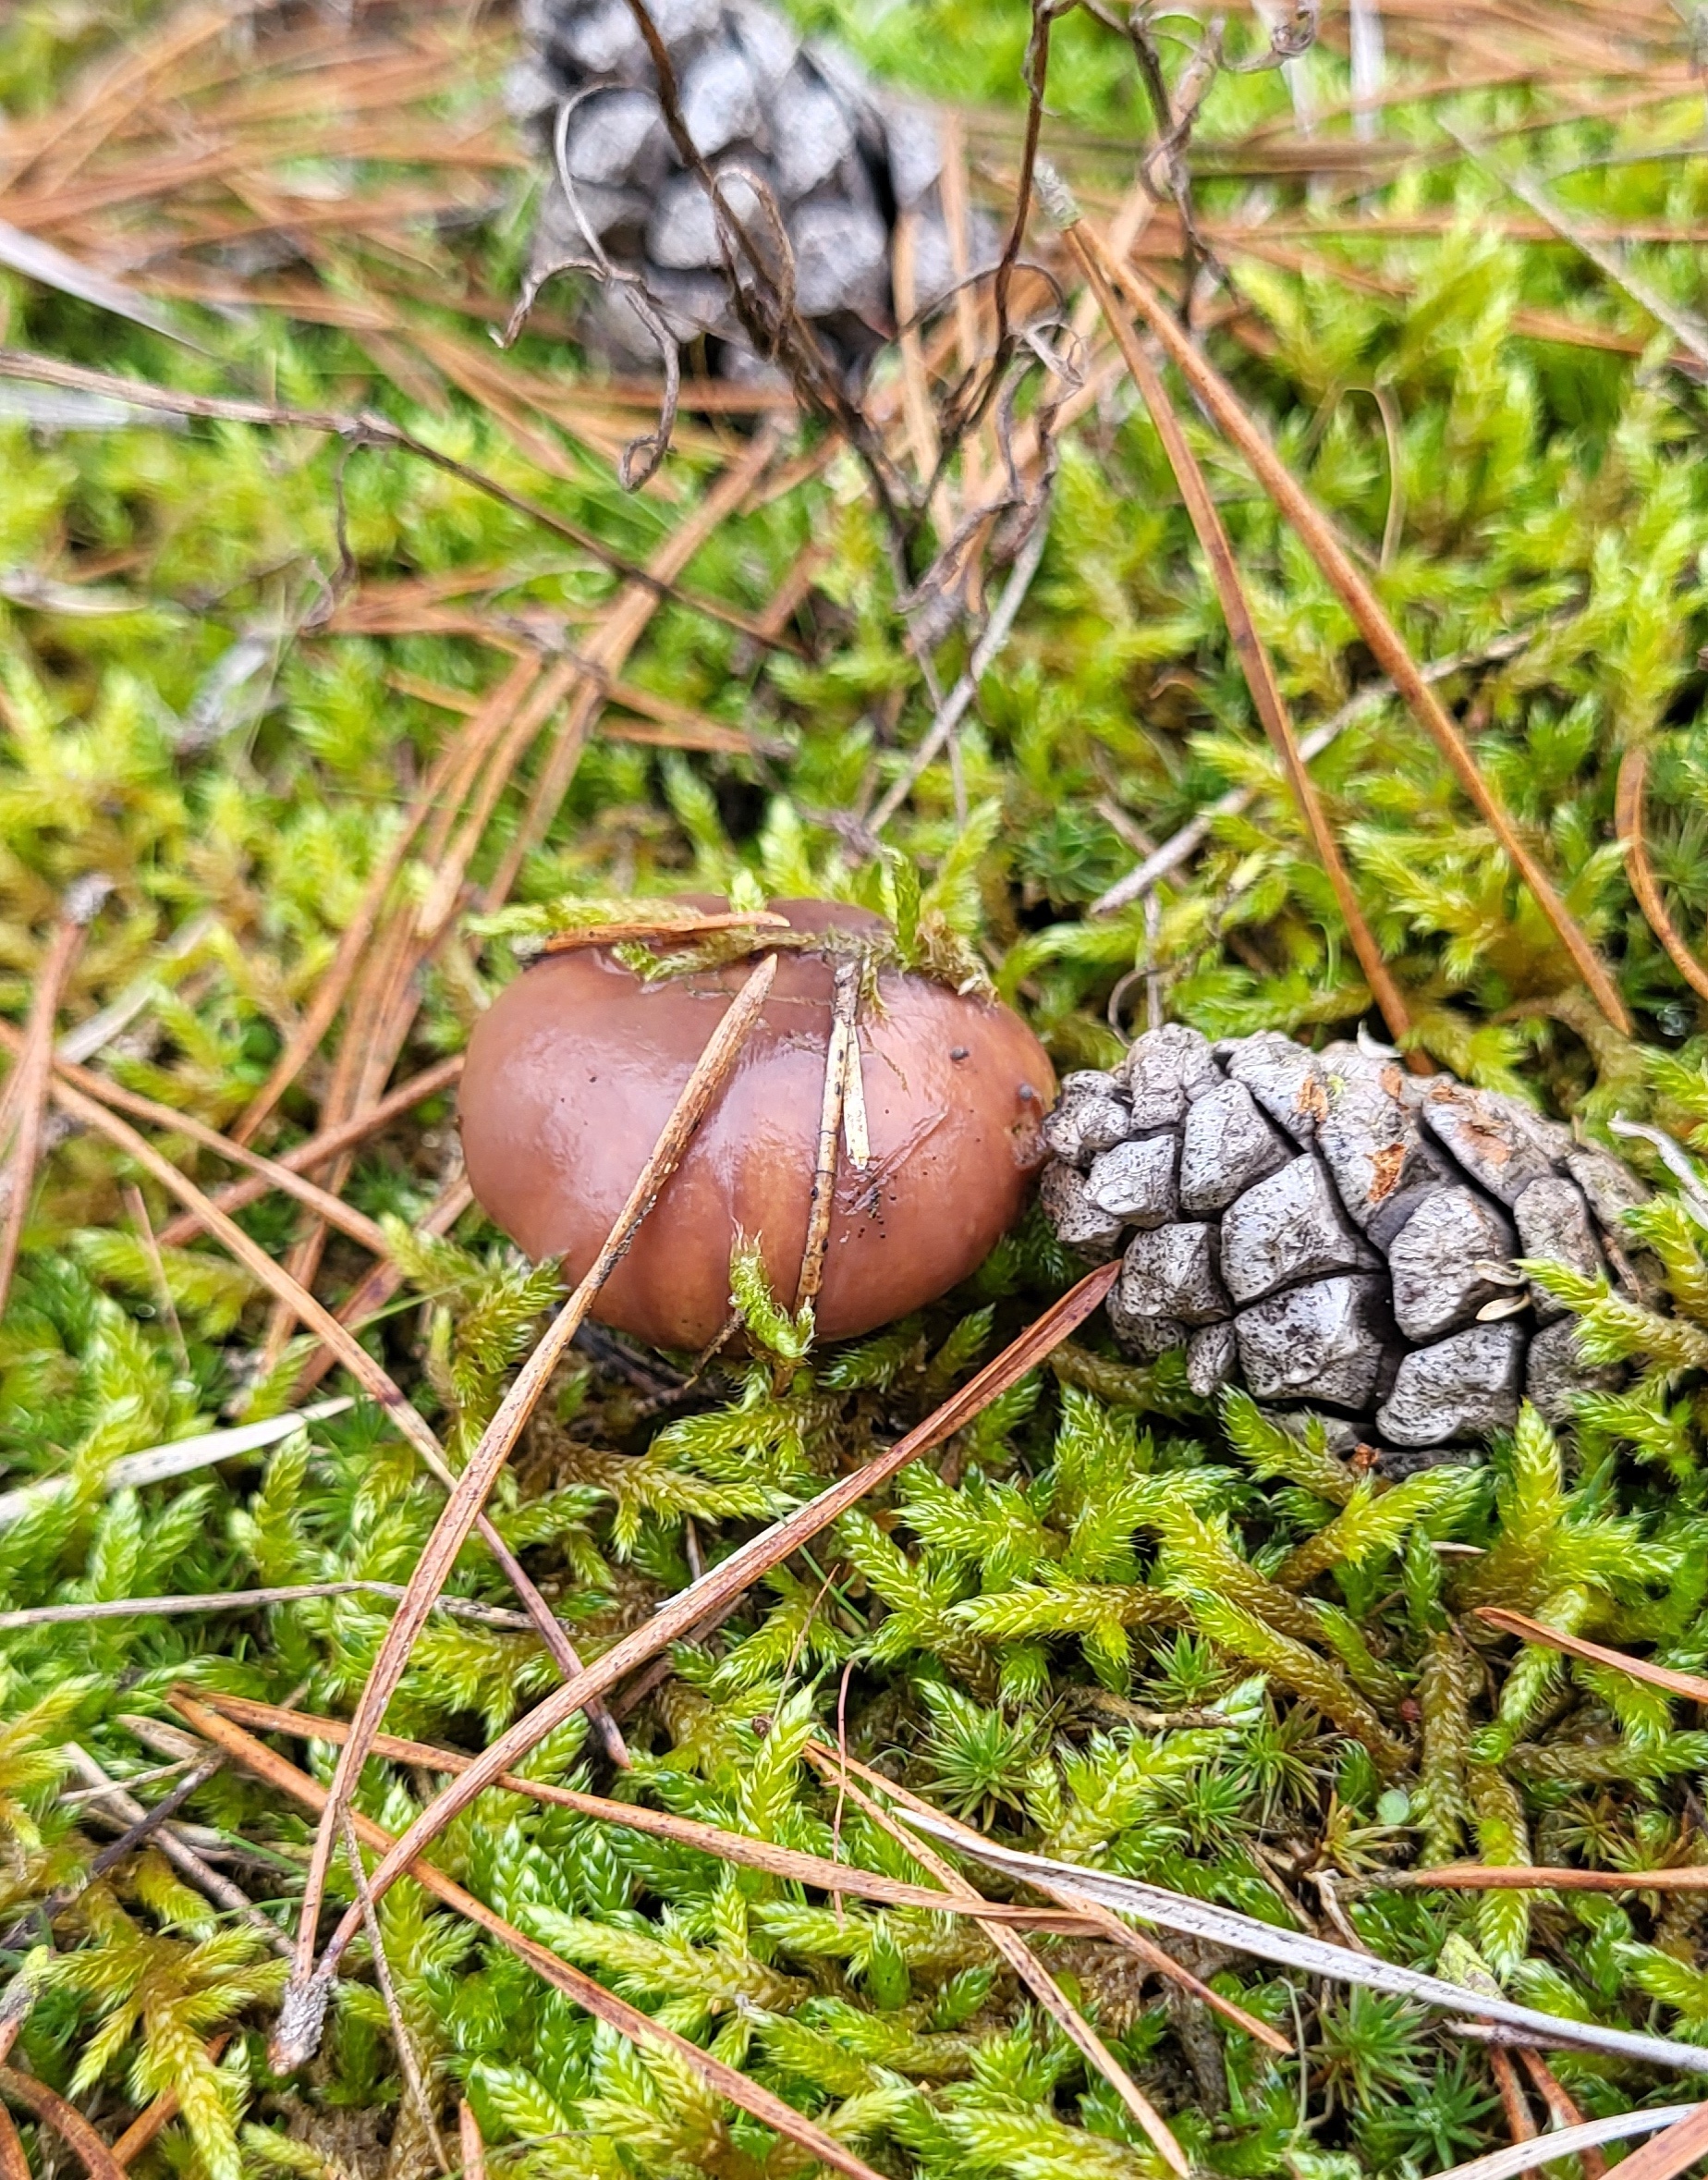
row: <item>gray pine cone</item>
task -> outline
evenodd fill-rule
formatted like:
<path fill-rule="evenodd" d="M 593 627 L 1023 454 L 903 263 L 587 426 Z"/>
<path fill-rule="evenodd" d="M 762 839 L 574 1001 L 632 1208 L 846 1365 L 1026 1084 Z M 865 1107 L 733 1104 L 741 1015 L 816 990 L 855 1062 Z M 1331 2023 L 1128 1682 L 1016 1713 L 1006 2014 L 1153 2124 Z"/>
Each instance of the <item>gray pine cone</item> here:
<path fill-rule="evenodd" d="M 915 283 L 918 306 L 939 300 L 954 284 L 953 262 L 938 190 L 943 153 L 933 110 L 878 91 L 844 53 L 801 35 L 761 0 L 649 0 L 652 16 L 672 55 L 685 125 L 708 165 L 726 177 L 732 207 L 759 238 L 770 231 L 760 190 L 769 193 L 787 229 L 799 306 L 853 381 L 893 326 L 890 244 L 898 212 L 916 214 Z M 705 336 L 711 369 L 738 377 L 758 367 L 731 303 L 708 195 L 678 161 L 661 116 L 652 64 L 628 0 L 523 0 L 522 19 L 529 57 L 512 76 L 510 106 L 549 147 L 559 109 L 568 101 L 567 165 L 581 214 L 615 266 L 640 276 L 672 332 L 682 344 Z M 620 284 L 591 288 L 581 315 L 587 344 L 619 368 L 656 369 L 657 349 Z M 555 175 L 533 239 L 533 270 L 588 253 L 586 240 Z M 972 238 L 976 263 L 989 251 L 983 234 Z"/>
<path fill-rule="evenodd" d="M 1190 1388 L 1202 1396 L 1241 1384 L 1262 1403 L 1324 1413 L 1340 1450 L 1370 1441 L 1387 1473 L 1403 1473 L 1515 1421 L 1521 1396 L 1558 1421 L 1573 1392 L 1609 1382 L 1579 1358 L 1569 1316 L 1510 1268 L 1515 1256 L 1556 1260 L 1585 1273 L 1625 1268 L 1617 1239 L 1619 1214 L 1648 1193 L 1619 1160 L 1507 1096 L 1474 1089 L 1446 1074 L 1420 1078 L 1383 1053 L 1343 1042 L 1316 1053 L 1273 1031 L 1215 1045 L 1184 1025 L 1145 1032 L 1115 1072 L 1068 1073 L 1043 1133 L 1054 1157 L 1042 1178 L 1043 1205 L 1062 1242 L 1102 1259 L 1133 1229 L 1107 1313 L 1120 1346 L 1147 1360 L 1183 1344 Z"/>

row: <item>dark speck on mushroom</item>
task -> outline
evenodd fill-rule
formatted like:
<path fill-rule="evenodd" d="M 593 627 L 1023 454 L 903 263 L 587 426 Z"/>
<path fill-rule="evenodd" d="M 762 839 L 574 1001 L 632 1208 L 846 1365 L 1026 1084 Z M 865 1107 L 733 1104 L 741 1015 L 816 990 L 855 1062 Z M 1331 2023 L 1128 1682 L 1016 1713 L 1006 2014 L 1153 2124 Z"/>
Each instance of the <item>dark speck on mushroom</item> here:
<path fill-rule="evenodd" d="M 951 1048 L 949 1056 L 952 1061 L 958 1062 L 963 1061 L 970 1057 L 970 1048 L 964 1046 L 958 1046 Z"/>

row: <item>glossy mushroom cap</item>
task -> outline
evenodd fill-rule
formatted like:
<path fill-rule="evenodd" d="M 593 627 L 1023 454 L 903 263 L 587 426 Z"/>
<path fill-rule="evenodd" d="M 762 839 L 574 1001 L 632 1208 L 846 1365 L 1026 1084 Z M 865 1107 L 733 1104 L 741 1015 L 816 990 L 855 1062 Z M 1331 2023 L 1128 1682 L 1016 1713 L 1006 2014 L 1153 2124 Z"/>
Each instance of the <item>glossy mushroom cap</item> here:
<path fill-rule="evenodd" d="M 1044 1153 L 1040 1126 L 1055 1096 L 1049 1058 L 1013 1011 L 912 974 L 882 973 L 877 1007 L 863 1007 L 858 1030 L 872 1162 L 856 1173 L 839 1147 L 836 1190 L 816 1321 L 823 1338 L 858 1336 L 933 1300 L 972 1272 L 1018 1215 Z M 474 1028 L 461 1081 L 460 1124 L 470 1182 L 482 1206 L 531 1257 L 562 1256 L 570 1280 L 590 1268 L 747 965 L 648 985 L 603 951 L 545 956 L 517 977 Z M 822 954 L 784 953 L 765 1008 L 683 1159 L 593 1307 L 601 1320 L 660 1346 L 696 1351 L 715 1339 L 729 1315 L 729 1264 L 738 1239 L 760 1242 L 774 1292 L 793 1304 L 806 1240 L 830 1025 L 833 968 Z M 771 904 L 799 931 L 884 929 L 880 918 L 837 903 L 786 900 Z"/>

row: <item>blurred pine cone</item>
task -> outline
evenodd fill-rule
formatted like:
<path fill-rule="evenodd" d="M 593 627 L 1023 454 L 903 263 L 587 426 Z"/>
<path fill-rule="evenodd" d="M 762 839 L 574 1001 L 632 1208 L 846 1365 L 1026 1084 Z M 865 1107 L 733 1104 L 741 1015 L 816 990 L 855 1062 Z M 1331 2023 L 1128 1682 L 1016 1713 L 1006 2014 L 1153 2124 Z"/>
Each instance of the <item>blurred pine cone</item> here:
<path fill-rule="evenodd" d="M 1068 1073 L 1043 1133 L 1055 1157 L 1043 1177 L 1043 1206 L 1065 1244 L 1103 1259 L 1135 1228 L 1107 1312 L 1118 1343 L 1146 1359 L 1184 1345 L 1188 1380 L 1201 1396 L 1242 1384 L 1259 1402 L 1324 1414 L 1337 1451 L 1369 1441 L 1385 1474 L 1402 1474 L 1516 1421 L 1520 1396 L 1559 1421 L 1574 1392 L 1609 1382 L 1580 1361 L 1567 1311 L 1512 1268 L 1518 1255 L 1631 1279 L 1618 1243 L 1619 1214 L 1648 1193 L 1620 1160 L 1509 1096 L 1473 1088 L 1446 1074 L 1419 1078 L 1376 1049 L 1338 1043 L 1317 1054 L 1274 1031 L 1211 1046 L 1199 1032 L 1173 1023 L 1142 1034 L 1116 1071 Z"/>
<path fill-rule="evenodd" d="M 915 307 L 941 299 L 956 278 L 939 188 L 943 158 L 939 125 L 932 108 L 879 91 L 843 52 L 800 35 L 781 14 L 755 0 L 651 0 L 651 14 L 670 53 L 688 132 L 711 168 L 726 176 L 731 206 L 760 239 L 770 233 L 762 190 L 775 202 L 792 251 L 798 307 L 852 384 L 895 325 L 890 248 L 898 214 L 914 214 Z M 582 216 L 619 271 L 640 275 L 674 336 L 685 346 L 703 336 L 709 370 L 741 377 L 760 370 L 730 300 L 709 198 L 700 180 L 680 165 L 661 114 L 652 62 L 628 0 L 524 0 L 522 18 L 529 56 L 512 77 L 511 110 L 533 126 L 547 157 L 559 112 L 567 101 L 567 162 Z M 580 315 L 586 343 L 617 368 L 656 370 L 659 351 L 621 283 L 591 287 Z M 533 270 L 590 252 L 555 172 L 533 239 Z M 974 263 L 990 260 L 987 231 L 970 238 Z"/>

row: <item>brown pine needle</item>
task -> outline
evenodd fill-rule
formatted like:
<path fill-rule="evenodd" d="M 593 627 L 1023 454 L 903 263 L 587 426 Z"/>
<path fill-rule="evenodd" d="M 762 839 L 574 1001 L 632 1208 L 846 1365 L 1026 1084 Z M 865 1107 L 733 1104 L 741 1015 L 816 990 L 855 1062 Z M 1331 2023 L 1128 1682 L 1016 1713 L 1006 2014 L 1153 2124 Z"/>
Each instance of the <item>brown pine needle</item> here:
<path fill-rule="evenodd" d="M 337 1153 L 361 1144 L 399 1118 L 456 1084 L 461 1074 L 465 1057 L 458 1053 L 425 1069 L 344 1122 L 324 1129 L 266 1163 L 297 1174 L 311 1171 Z M 250 1178 L 207 1191 L 208 1200 L 223 1211 L 235 1212 L 262 1198 L 274 1184 L 259 1169 Z M 161 1245 L 177 1245 L 201 1231 L 197 1219 L 182 1212 L 160 1231 Z"/>
<path fill-rule="evenodd" d="M 0 2180 L 31 2180 L 30 2169 L 14 2122 L 8 2113 L 0 2104 Z"/>
<path fill-rule="evenodd" d="M 989 1942 L 1088 2063 L 1110 2085 L 1169 2168 L 1185 2180 L 1191 2168 L 1177 2138 L 1163 2117 L 1018 1933 L 1000 1926 L 990 1926 L 985 1933 Z M 826 1776 L 836 1776 L 839 1791 L 938 1881 L 946 1895 L 961 1902 L 979 1896 L 967 1879 L 924 1842 L 905 1831 L 881 1805 L 849 1779 L 833 1753 L 812 1748 L 813 1762 Z"/>
<path fill-rule="evenodd" d="M 259 1181 L 258 1194 L 273 1188 L 297 1198 L 378 1257 L 389 1253 L 383 1230 L 372 1220 L 284 1165 L 248 1150 L 232 1139 L 189 1115 L 127 1089 L 104 1075 L 55 1056 L 51 1065 L 56 1077 L 106 1107 L 133 1116 L 166 1132 L 182 1135 L 227 1160 L 249 1170 Z M 0 1021 L 0 1047 L 19 1053 L 27 1041 L 7 1024 Z"/>
<path fill-rule="evenodd" d="M 795 1301 L 797 1313 L 817 1298 L 824 1279 L 835 1200 L 838 1149 L 848 1096 L 850 1066 L 859 1069 L 857 1014 L 860 986 L 860 961 L 852 956 L 837 961 L 835 972 L 819 1133 L 810 1201 L 809 1219 Z"/>
<path fill-rule="evenodd" d="M 56 1076 L 53 1084 L 55 1099 L 67 1111 L 151 1172 L 297 1318 L 310 1326 L 369 1396 L 381 1404 L 448 1495 L 456 1486 L 434 1433 L 391 1378 L 345 1326 L 141 1136 L 96 1101 Z M 559 1670 L 572 1676 L 580 1672 L 580 1660 L 559 1623 L 483 1511 L 475 1519 L 482 1539 L 511 1583 Z M 627 1762 L 626 1745 L 609 1716 L 594 1720 L 615 1761 Z"/>
<path fill-rule="evenodd" d="M 21 1038 L 8 1029 L 7 1041 L 17 1057 L 6 1096 L 16 1119 L 16 1145 L 8 1170 L 11 1187 L 0 1230 L 0 1315 L 4 1315 L 34 1190 L 53 1066 L 56 1018 L 65 987 L 84 941 L 88 926 L 107 889 L 84 884 L 62 910 L 37 973 L 29 1019 Z"/>
<path fill-rule="evenodd" d="M 485 2148 L 477 2115 L 467 2100 L 462 2099 L 458 2107 L 458 2134 L 462 2180 L 486 2180 Z"/>
<path fill-rule="evenodd" d="M 1555 1629 L 1524 1614 L 1498 1607 L 1479 1607 L 1476 1617 L 1491 1626 L 1571 1657 L 1624 1672 L 1633 1678 L 1692 1701 L 1708 1704 L 1708 1677 L 1669 1669 Z"/>
<path fill-rule="evenodd" d="M 1436 747 L 1547 919 L 1607 1021 L 1624 1035 L 1630 1035 L 1631 1021 L 1611 976 L 1473 759 L 1457 726 L 1424 678 L 1390 618 L 1315 504 L 1288 470 L 1229 384 L 1190 338 L 1151 282 L 1132 266 L 1114 263 L 1092 231 L 1078 220 L 1072 223 L 1096 256 L 1105 279 L 1124 290 L 1226 438 L 1238 448 L 1352 615 L 1375 658 Z"/>
<path fill-rule="evenodd" d="M 1105 275 L 1099 252 L 1080 222 L 1065 228 L 1065 239 L 1076 256 L 1157 429 L 1210 568 L 1229 634 L 1259 716 L 1276 753 L 1336 897 L 1356 957 L 1392 1038 L 1402 1047 L 1411 1032 L 1411 1016 L 1362 910 L 1328 815 L 1300 752 L 1296 731 L 1250 611 L 1233 548 L 1209 488 L 1162 381 Z M 1421 1052 L 1407 1055 L 1413 1072 L 1429 1072 L 1430 1063 Z"/>
<path fill-rule="evenodd" d="M 717 2092 L 848 2180 L 881 2180 L 865 2162 L 765 2088 L 609 1991 L 591 1977 L 526 1936 L 426 1861 L 414 1861 L 409 1873 L 423 1889 L 487 1932 L 557 1990 L 641 2049 L 665 2050 L 691 2068 Z M 179 1692 L 174 1705 L 193 1727 L 260 1779 L 323 1818 L 332 1802 L 328 1790 L 238 1727 Z M 350 1818 L 360 1843 L 388 1857 L 396 1846 L 391 1834 L 353 1808 Z M 114 2180 L 104 2171 L 99 2180 Z"/>
<path fill-rule="evenodd" d="M 1673 2180 L 1708 2153 L 1708 2104 L 1702 2105 L 1688 2117 L 1680 2120 L 1622 2161 L 1618 2169 L 1623 2180 Z"/>
<path fill-rule="evenodd" d="M 1293 2055 L 1293 2043 L 1248 2011 L 1214 1990 L 1159 1945 L 1124 1922 L 1104 1904 L 1046 1877 L 1034 1887 L 1095 1922 L 1100 1934 L 1145 1961 L 1153 1970 L 1226 2019 L 1232 2025 L 1282 2056 Z M 836 1778 L 839 1786 L 845 1771 L 851 1771 L 899 1802 L 940 1822 L 950 1823 L 942 1811 L 847 1754 L 846 1748 L 832 1749 L 821 1743 L 809 1743 L 806 1754 L 823 1771 Z"/>
<path fill-rule="evenodd" d="M 92 2125 L 64 2099 L 42 2082 L 7 2065 L 0 2065 L 0 2093 L 32 2113 L 40 2124 L 52 2129 L 77 2158 L 90 2180 L 126 2180 L 125 2169 Z"/>
<path fill-rule="evenodd" d="M 231 1130 L 238 1142 L 247 1143 L 283 1097 L 334 1023 L 370 944 L 389 891 L 423 823 L 449 791 L 470 742 L 478 744 L 493 722 L 500 723 L 523 699 L 541 670 L 536 657 L 519 659 L 471 717 L 469 727 L 445 744 L 369 876 L 356 910 L 299 1026 L 266 1081 Z"/>
<path fill-rule="evenodd" d="M 1419 1869 L 1372 1873 L 1343 1881 L 1343 1889 L 1349 1892 L 1434 1889 L 1476 1891 L 1577 1891 L 1611 1893 L 1636 1891 L 1680 1892 L 1708 1890 L 1708 1865 L 1686 1865 L 1649 1869 L 1627 1870 L 1525 1865 L 1454 1864 Z"/>
<path fill-rule="evenodd" d="M 818 1855 L 784 1847 L 695 1819 L 506 1772 L 494 1783 L 503 1791 L 657 1837 L 783 1880 L 871 1899 L 884 1904 L 944 1912 L 944 1901 L 936 1892 Z M 223 1716 L 250 1728 L 342 1745 L 350 1737 L 348 1723 L 221 1693 L 203 1692 L 195 1699 Z M 964 1911 L 974 1917 L 1086 1935 L 1098 1935 L 1095 1917 L 988 1901 L 976 1895 Z M 475 1759 L 467 1754 L 381 1733 L 374 1736 L 369 1752 L 374 1757 L 453 1774 L 467 1770 Z"/>
<path fill-rule="evenodd" d="M 411 1577 L 410 1593 L 394 1616 L 366 1683 L 334 1778 L 327 1818 L 318 1829 L 305 1885 L 294 1975 L 274 2043 L 282 2057 L 303 2047 L 298 2022 L 312 2025 L 306 2048 L 317 2043 L 335 1946 L 323 1971 L 313 1967 L 318 1920 L 335 1831 L 421 1625 L 505 1462 L 599 1292 L 685 1154 L 702 1118 L 720 1090 L 770 992 L 778 968 L 773 954 L 755 965 L 714 1032 L 598 1256 L 530 1356 L 467 1462 Z M 564 1683 L 565 1688 L 602 1695 L 610 1684 L 587 1691 L 588 1670 Z M 380 1898 L 396 1871 L 383 1864 L 373 1886 Z M 342 1943 L 353 1932 L 341 1923 Z"/>
<path fill-rule="evenodd" d="M 1689 948 L 1670 918 L 1649 856 L 1644 828 L 1644 806 L 1649 749 L 1639 743 L 1625 751 L 1616 778 L 1616 831 L 1624 852 L 1631 888 L 1649 925 L 1677 969 L 1698 996 L 1708 999 L 1708 973 Z"/>
<path fill-rule="evenodd" d="M 576 1680 L 554 1691 L 491 1745 L 419 1816 L 372 1879 L 376 1898 L 429 1843 L 502 1773 L 512 1769 L 574 1712 L 716 1612 L 913 1460 L 952 1437 L 1040 1363 L 1100 1304 L 1120 1271 L 1118 1259 L 1089 1274 L 919 1426 L 861 1468 L 839 1478 L 791 1514 L 754 1537 L 655 1612 L 650 1621 L 621 1637 Z M 341 1925 L 325 1951 L 324 1965 L 328 1971 L 353 1930 Z"/>

